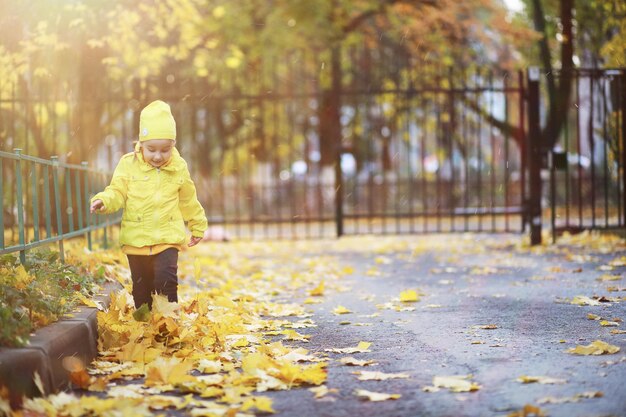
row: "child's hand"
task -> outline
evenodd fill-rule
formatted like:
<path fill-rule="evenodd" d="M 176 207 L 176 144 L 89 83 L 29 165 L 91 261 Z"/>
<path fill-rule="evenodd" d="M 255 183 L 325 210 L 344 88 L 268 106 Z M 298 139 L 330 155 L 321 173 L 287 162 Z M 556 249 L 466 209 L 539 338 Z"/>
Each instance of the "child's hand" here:
<path fill-rule="evenodd" d="M 102 200 L 97 199 L 92 202 L 90 208 L 90 213 L 94 213 L 94 212 L 103 210 L 105 208 Z"/>
<path fill-rule="evenodd" d="M 196 237 L 192 236 L 190 239 L 189 244 L 188 242 L 188 247 L 192 247 L 199 243 L 202 239 L 202 237 Z"/>

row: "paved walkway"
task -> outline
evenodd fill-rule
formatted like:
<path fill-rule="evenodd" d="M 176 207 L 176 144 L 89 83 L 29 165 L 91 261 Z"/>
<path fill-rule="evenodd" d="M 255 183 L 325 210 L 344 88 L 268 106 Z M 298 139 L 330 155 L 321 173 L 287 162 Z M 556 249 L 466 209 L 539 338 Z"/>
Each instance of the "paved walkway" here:
<path fill-rule="evenodd" d="M 207 243 L 180 255 L 181 298 L 192 297 L 195 292 L 227 287 L 238 294 L 238 300 L 269 290 L 275 302 L 304 307 L 309 314 L 289 317 L 299 335 L 310 336 L 309 341 L 285 340 L 283 335 L 273 337 L 286 345 L 305 348 L 327 362 L 326 392 L 317 391 L 318 398 L 305 387 L 261 393 L 272 398 L 276 416 L 353 416 L 357 415 L 404 416 L 507 416 L 529 405 L 551 416 L 626 416 L 626 337 L 623 332 L 626 315 L 626 246 L 623 241 L 583 235 L 565 240 L 559 245 L 530 250 L 522 244 L 522 236 L 452 235 L 388 237 L 352 237 L 337 241 L 230 243 Z M 617 353 L 587 356 L 573 355 L 566 350 L 598 340 L 622 349 Z M 401 396 L 396 399 L 374 402 L 358 396 L 359 390 Z M 361 342 L 371 343 L 364 352 L 339 353 L 337 349 L 354 348 Z M 166 415 L 194 415 L 193 406 L 177 410 L 166 410 Z M 346 366 L 347 357 L 376 363 L 366 366 Z M 445 387 L 453 383 L 462 393 Z"/>

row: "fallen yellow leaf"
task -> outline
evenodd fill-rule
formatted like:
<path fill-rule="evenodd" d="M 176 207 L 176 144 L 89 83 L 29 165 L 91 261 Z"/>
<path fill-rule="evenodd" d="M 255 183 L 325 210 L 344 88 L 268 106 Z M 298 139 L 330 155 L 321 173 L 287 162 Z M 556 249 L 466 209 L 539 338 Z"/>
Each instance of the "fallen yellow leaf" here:
<path fill-rule="evenodd" d="M 401 398 L 401 394 L 392 394 L 373 392 L 361 389 L 355 390 L 355 395 L 361 398 L 366 399 L 373 402 L 378 402 L 388 400 L 393 400 Z"/>
<path fill-rule="evenodd" d="M 526 404 L 522 409 L 509 413 L 506 417 L 527 417 L 531 416 L 536 417 L 545 417 L 546 415 L 540 408 L 532 405 Z"/>
<path fill-rule="evenodd" d="M 517 381 L 526 384 L 532 383 L 547 384 L 563 384 L 567 382 L 565 379 L 561 379 L 542 376 L 529 376 L 523 375 L 519 377 L 518 376 Z"/>
<path fill-rule="evenodd" d="M 320 399 L 329 394 L 336 393 L 340 392 L 336 389 L 330 389 L 325 385 L 319 385 L 321 386 L 309 388 L 309 392 L 310 391 L 315 394 L 314 395 L 316 399 Z"/>
<path fill-rule="evenodd" d="M 343 306 L 340 305 L 333 309 L 333 313 L 337 315 L 346 314 L 352 313 L 352 311 Z"/>
<path fill-rule="evenodd" d="M 325 288 L 324 287 L 324 281 L 321 281 L 318 286 L 309 292 L 310 295 L 313 296 L 323 296 Z"/>
<path fill-rule="evenodd" d="M 363 353 L 370 352 L 369 348 L 372 344 L 369 342 L 365 342 L 361 341 L 357 346 L 358 347 L 346 348 L 340 348 L 326 349 L 324 350 L 328 352 L 339 353 L 344 353 L 348 354 L 357 353 Z"/>
<path fill-rule="evenodd" d="M 386 373 L 374 371 L 358 371 L 353 373 L 358 376 L 358 380 L 364 381 L 371 380 L 375 380 L 382 381 L 390 379 L 403 379 L 410 378 L 410 375 L 403 373 Z"/>
<path fill-rule="evenodd" d="M 258 410 L 262 412 L 271 413 L 275 412 L 272 407 L 273 402 L 271 398 L 264 396 L 257 396 L 246 399 L 241 406 L 243 411 L 247 411 L 252 408 L 256 408 Z"/>
<path fill-rule="evenodd" d="M 620 348 L 617 346 L 611 345 L 605 342 L 597 340 L 586 346 L 579 345 L 574 348 L 571 348 L 567 350 L 568 353 L 582 355 L 592 355 L 613 354 L 619 352 Z"/>
<path fill-rule="evenodd" d="M 355 358 L 351 357 L 340 358 L 340 363 L 350 366 L 368 366 L 375 365 L 378 363 L 372 360 L 359 360 Z"/>
<path fill-rule="evenodd" d="M 582 296 L 578 295 L 580 296 L 575 296 L 571 301 L 570 303 L 575 305 L 586 306 L 598 306 L 602 304 L 599 301 L 586 296 Z"/>
<path fill-rule="evenodd" d="M 436 392 L 440 388 L 446 388 L 453 392 L 471 392 L 479 390 L 481 386 L 469 380 L 471 376 L 460 375 L 462 376 L 435 376 L 433 379 L 433 386 L 424 387 L 423 391 L 430 392 Z"/>
<path fill-rule="evenodd" d="M 599 391 L 592 391 L 588 392 L 585 392 L 577 394 L 572 397 L 562 397 L 558 398 L 552 397 L 546 397 L 538 400 L 537 402 L 540 404 L 561 404 L 571 402 L 578 402 L 582 399 L 594 398 L 598 398 L 603 397 L 603 393 Z"/>
<path fill-rule="evenodd" d="M 400 293 L 400 301 L 403 302 L 415 302 L 419 301 L 419 297 L 416 291 L 412 290 L 405 290 Z"/>

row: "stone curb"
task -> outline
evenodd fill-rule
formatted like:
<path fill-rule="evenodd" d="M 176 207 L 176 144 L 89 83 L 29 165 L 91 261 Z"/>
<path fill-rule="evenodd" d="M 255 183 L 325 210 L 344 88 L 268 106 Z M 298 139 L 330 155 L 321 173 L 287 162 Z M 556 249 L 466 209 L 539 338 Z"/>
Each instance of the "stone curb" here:
<path fill-rule="evenodd" d="M 8 387 L 13 407 L 21 402 L 22 396 L 31 397 L 40 395 L 33 378 L 36 371 L 40 376 L 46 394 L 69 388 L 69 375 L 62 365 L 63 358 L 70 356 L 76 357 L 88 365 L 97 355 L 97 340 L 98 336 L 97 319 L 97 308 L 82 306 L 71 317 L 65 318 L 50 325 L 37 330 L 31 338 L 27 346 L 20 348 L 0 348 L 0 384 Z M 110 303 L 110 293 L 121 288 L 121 285 L 115 282 L 108 282 L 103 287 L 101 294 L 93 298 L 107 308 Z"/>

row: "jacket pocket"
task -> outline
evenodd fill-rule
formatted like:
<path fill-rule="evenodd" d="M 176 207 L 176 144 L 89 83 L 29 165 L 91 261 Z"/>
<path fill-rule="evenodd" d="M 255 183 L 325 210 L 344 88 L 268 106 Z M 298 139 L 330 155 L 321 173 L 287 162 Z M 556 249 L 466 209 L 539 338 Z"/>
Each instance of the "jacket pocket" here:
<path fill-rule="evenodd" d="M 148 201 L 154 193 L 153 186 L 148 175 L 134 175 L 128 178 L 128 189 L 126 207 L 129 220 L 140 221 L 137 217 L 141 216 L 143 210 L 146 206 Z"/>

